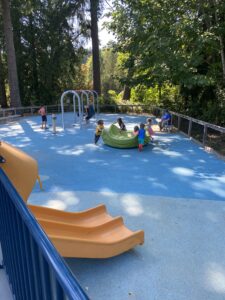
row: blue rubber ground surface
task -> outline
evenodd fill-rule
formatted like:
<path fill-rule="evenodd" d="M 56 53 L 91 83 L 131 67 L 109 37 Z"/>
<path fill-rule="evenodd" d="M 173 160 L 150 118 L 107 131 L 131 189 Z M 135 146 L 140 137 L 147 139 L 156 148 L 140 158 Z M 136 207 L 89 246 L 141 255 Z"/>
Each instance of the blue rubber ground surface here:
<path fill-rule="evenodd" d="M 123 300 L 130 299 L 153 300 L 214 300 L 225 299 L 225 162 L 206 152 L 199 146 L 180 134 L 156 134 L 154 141 L 140 153 L 135 149 L 116 149 L 108 147 L 100 141 L 99 146 L 93 145 L 95 120 L 91 120 L 90 124 L 81 128 L 72 126 L 73 114 L 65 114 L 66 128 L 64 132 L 58 127 L 58 133 L 54 136 L 51 127 L 46 131 L 40 129 L 40 117 L 25 118 L 19 123 L 0 126 L 0 138 L 20 148 L 38 160 L 44 191 L 40 191 L 37 184 L 29 199 L 30 203 L 49 206 L 66 210 L 79 211 L 105 202 L 110 214 L 124 216 L 125 224 L 132 230 L 145 229 L 145 244 L 117 257 L 103 260 L 71 259 L 66 260 L 83 287 L 92 299 Z M 146 120 L 144 116 L 122 116 L 129 129 Z M 104 115 L 99 116 L 108 127 L 119 115 Z M 61 117 L 57 115 L 57 122 L 59 126 Z"/>

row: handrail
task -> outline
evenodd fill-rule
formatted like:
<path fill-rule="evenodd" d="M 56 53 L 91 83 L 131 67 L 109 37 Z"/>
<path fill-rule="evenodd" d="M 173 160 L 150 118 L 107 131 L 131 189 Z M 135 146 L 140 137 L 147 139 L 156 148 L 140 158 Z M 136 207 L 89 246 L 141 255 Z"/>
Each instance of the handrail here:
<path fill-rule="evenodd" d="M 209 144 L 208 140 L 210 136 L 209 135 L 208 129 L 214 130 L 221 134 L 225 134 L 225 128 L 221 126 L 216 125 L 200 120 L 191 117 L 175 112 L 171 111 L 172 117 L 172 122 L 174 127 L 177 127 L 178 130 L 183 131 L 181 130 L 183 119 L 188 120 L 188 127 L 187 132 L 183 132 L 194 139 L 193 134 L 195 137 L 195 128 L 194 124 L 200 124 L 203 128 L 202 136 L 201 140 L 196 140 L 205 146 L 206 144 L 208 148 L 213 147 L 217 147 L 216 144 L 218 139 L 213 141 L 213 146 L 211 142 Z M 126 112 L 128 111 L 132 113 L 137 111 L 138 113 L 142 112 L 154 114 L 159 117 L 164 109 L 160 107 L 152 106 L 145 104 L 122 104 L 118 105 L 114 104 L 105 104 L 103 105 L 99 105 L 99 110 L 102 110 L 110 108 L 110 111 L 113 111 L 115 113 L 121 113 L 121 111 Z M 16 112 L 16 108 L 20 111 L 25 110 L 26 112 L 30 109 L 32 115 L 34 110 L 38 110 L 36 106 L 34 107 L 25 107 L 6 109 L 0 109 L 0 116 L 6 114 L 9 110 Z M 51 105 L 45 106 L 49 112 L 54 110 L 56 108 L 57 112 L 60 112 L 60 107 L 57 103 L 57 105 Z M 177 117 L 179 123 L 175 124 L 174 122 L 173 117 Z M 222 151 L 224 156 L 225 151 Z M 2 121 L 6 121 L 5 119 Z M 1 122 L 1 116 L 0 119 Z"/>
<path fill-rule="evenodd" d="M 220 131 L 225 133 L 225 128 L 220 126 L 216 125 L 200 120 L 194 118 L 178 113 L 171 111 L 171 114 L 175 115 L 179 117 L 181 117 L 188 120 L 204 126 L 205 125 L 207 125 L 207 127 Z"/>
<path fill-rule="evenodd" d="M 207 125 L 207 127 L 223 132 L 225 132 L 225 128 L 221 126 L 216 125 L 200 120 L 172 111 L 170 111 L 171 113 L 172 114 L 186 119 L 199 124 L 203 125 Z M 144 108 L 148 108 L 157 109 L 161 111 L 163 111 L 163 109 L 162 108 L 154 107 L 155 106 L 152 107 L 148 105 L 144 104 L 128 104 L 130 105 L 124 104 L 118 104 L 120 105 L 112 104 L 106 104 L 102 105 L 99 105 L 100 108 L 109 107 L 117 108 L 124 107 L 138 108 L 139 107 Z M 9 108 L 4 109 L 0 109 L 0 115 L 2 111 L 2 114 L 5 115 L 5 112 L 13 111 L 17 111 L 17 110 L 21 111 L 26 110 L 30 110 L 31 112 L 31 114 L 33 114 L 33 110 L 36 110 L 40 107 L 38 106 L 29 106 L 25 107 Z M 58 109 L 60 105 L 58 104 L 54 104 L 56 105 L 47 105 L 46 107 L 47 111 L 49 106 L 49 108 L 57 107 L 57 109 Z M 1 116 L 0 118 L 1 120 Z"/>
<path fill-rule="evenodd" d="M 85 300 L 89 299 L 85 293 L 48 238 L 15 189 L 7 177 L 2 169 L 0 169 L 0 191 L 1 195 L 0 200 L 0 240 L 2 248 L 3 258 L 3 263 L 9 278 L 16 299 L 33 299 L 37 300 L 44 299 L 48 300 L 55 299 L 64 299 L 64 297 L 73 300 Z"/>

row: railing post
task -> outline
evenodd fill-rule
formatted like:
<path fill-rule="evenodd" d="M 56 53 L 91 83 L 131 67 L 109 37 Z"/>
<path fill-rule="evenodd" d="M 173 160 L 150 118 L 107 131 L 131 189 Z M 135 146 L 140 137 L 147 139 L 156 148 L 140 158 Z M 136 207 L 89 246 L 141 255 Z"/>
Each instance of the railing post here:
<path fill-rule="evenodd" d="M 203 145 L 204 147 L 206 142 L 207 136 L 207 126 L 205 123 L 204 127 L 203 140 Z"/>
<path fill-rule="evenodd" d="M 188 136 L 191 137 L 192 123 L 192 119 L 189 119 L 189 123 L 188 132 Z"/>
<path fill-rule="evenodd" d="M 180 130 L 181 118 L 182 117 L 178 116 L 178 130 Z"/>

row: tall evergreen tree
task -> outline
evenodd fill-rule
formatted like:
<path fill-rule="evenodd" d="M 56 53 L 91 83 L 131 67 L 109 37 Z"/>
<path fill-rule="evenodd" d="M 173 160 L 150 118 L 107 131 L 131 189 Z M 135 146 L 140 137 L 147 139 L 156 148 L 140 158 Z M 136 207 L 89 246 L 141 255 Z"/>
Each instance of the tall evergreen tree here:
<path fill-rule="evenodd" d="M 12 26 L 11 18 L 10 5 L 10 1 L 6 0 L 1 0 L 2 15 L 5 39 L 6 49 L 7 54 L 8 70 L 9 85 L 10 91 L 10 106 L 13 107 L 17 107 L 21 106 L 18 77 L 17 72 L 17 68 L 15 51 Z"/>
<path fill-rule="evenodd" d="M 101 83 L 100 68 L 100 64 L 99 45 L 98 24 L 99 1 L 100 0 L 90 0 L 91 20 L 91 30 L 92 48 L 92 52 L 93 60 L 92 58 L 93 66 L 93 89 L 99 93 L 97 94 L 101 94 Z"/>
<path fill-rule="evenodd" d="M 2 108 L 7 108 L 6 89 L 5 91 L 5 81 L 4 70 L 2 60 L 2 52 L 0 48 L 0 104 Z"/>
<path fill-rule="evenodd" d="M 21 89 L 21 94 L 23 105 L 39 104 L 42 102 L 49 104 L 58 102 L 61 94 L 64 90 L 73 88 L 79 89 L 76 83 L 79 76 L 79 71 L 85 51 L 82 45 L 82 39 L 85 38 L 87 29 L 85 26 L 86 22 L 85 17 L 85 0 L 72 0 L 66 1 L 54 0 L 50 1 L 30 0 L 26 1 L 20 0 L 12 0 L 12 16 L 14 27 L 16 53 L 18 58 L 18 70 Z"/>

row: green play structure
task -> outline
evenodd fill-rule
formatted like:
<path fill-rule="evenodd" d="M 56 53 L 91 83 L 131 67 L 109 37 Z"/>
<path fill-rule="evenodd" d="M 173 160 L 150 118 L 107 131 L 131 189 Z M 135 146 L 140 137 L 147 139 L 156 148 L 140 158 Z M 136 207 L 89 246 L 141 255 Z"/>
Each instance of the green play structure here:
<path fill-rule="evenodd" d="M 105 144 L 112 147 L 118 148 L 122 148 L 126 149 L 129 148 L 133 148 L 138 147 L 138 140 L 137 136 L 134 135 L 132 131 L 122 131 L 114 124 L 113 124 L 108 128 L 110 129 L 104 129 L 102 133 L 102 138 Z M 149 143 L 150 139 L 151 138 L 147 135 L 146 134 L 145 141 L 145 145 L 147 145 Z"/>

